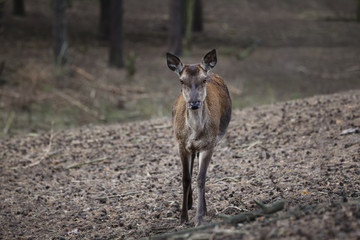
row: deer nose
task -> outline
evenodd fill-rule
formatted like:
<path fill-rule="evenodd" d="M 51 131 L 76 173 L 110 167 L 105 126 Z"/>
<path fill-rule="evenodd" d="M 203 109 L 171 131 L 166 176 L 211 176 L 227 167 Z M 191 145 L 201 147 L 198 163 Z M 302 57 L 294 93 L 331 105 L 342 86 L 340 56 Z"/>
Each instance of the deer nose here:
<path fill-rule="evenodd" d="M 190 109 L 194 110 L 199 109 L 200 105 L 200 101 L 196 101 L 194 102 L 190 102 L 189 105 Z"/>

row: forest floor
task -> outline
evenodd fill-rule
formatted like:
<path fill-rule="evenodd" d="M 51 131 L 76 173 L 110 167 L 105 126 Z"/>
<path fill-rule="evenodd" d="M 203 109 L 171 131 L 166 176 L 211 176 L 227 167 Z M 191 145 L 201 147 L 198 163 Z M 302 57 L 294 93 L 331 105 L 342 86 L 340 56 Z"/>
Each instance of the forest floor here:
<path fill-rule="evenodd" d="M 195 209 L 189 210 L 190 220 L 188 224 L 180 225 L 179 218 L 182 197 L 181 166 L 177 152 L 169 118 L 151 120 L 105 126 L 86 127 L 70 130 L 54 130 L 41 134 L 29 134 L 0 140 L 0 239 L 135 239 L 168 232 L 173 232 L 194 226 Z M 208 171 L 206 186 L 206 195 L 208 210 L 207 222 L 219 222 L 219 214 L 235 215 L 256 209 L 255 198 L 267 204 L 283 199 L 286 203 L 285 210 L 234 226 L 223 225 L 192 233 L 173 237 L 169 239 L 360 239 L 360 90 L 331 94 L 234 111 L 228 132 L 217 148 Z M 197 203 L 197 189 L 193 194 Z M 195 163 L 195 177 L 198 170 Z"/>
<path fill-rule="evenodd" d="M 178 78 L 166 66 L 169 7 L 163 0 L 144 1 L 140 0 L 124 1 L 124 56 L 127 66 L 120 70 L 108 66 L 108 44 L 98 38 L 98 1 L 73 1 L 67 12 L 69 36 L 69 64 L 62 69 L 53 62 L 50 6 L 47 0 L 26 1 L 26 17 L 12 16 L 10 1 L 6 1 L 6 7 L 0 28 L 0 239 L 133 239 L 178 231 L 194 227 L 195 209 L 190 210 L 190 222 L 184 226 L 179 223 L 182 189 L 180 163 L 171 128 L 170 111 L 172 102 L 179 91 Z M 181 57 L 184 63 L 197 63 L 210 49 L 217 48 L 218 61 L 214 72 L 223 77 L 229 88 L 233 103 L 234 112 L 227 134 L 219 145 L 208 170 L 206 192 L 209 215 L 204 219 L 208 222 L 220 222 L 220 214 L 234 215 L 248 212 L 258 208 L 253 199 L 269 204 L 281 200 L 286 201 L 285 210 L 234 226 L 222 225 L 173 238 L 205 239 L 360 239 L 360 233 L 360 134 L 360 90 L 360 45 L 360 24 L 355 21 L 356 1 L 320 0 L 271 0 L 225 1 L 208 0 L 204 6 L 204 32 L 194 33 L 191 53 Z"/>

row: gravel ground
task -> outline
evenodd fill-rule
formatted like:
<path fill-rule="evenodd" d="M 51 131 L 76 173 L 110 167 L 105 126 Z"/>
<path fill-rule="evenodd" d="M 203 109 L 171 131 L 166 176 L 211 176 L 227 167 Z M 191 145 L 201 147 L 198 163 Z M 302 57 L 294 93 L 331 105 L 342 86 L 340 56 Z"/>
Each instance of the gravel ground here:
<path fill-rule="evenodd" d="M 169 117 L 153 120 L 105 126 L 92 126 L 63 131 L 52 131 L 42 134 L 30 134 L 0 140 L 0 239 L 134 239 L 167 232 L 173 232 L 194 226 L 195 209 L 189 211 L 190 222 L 184 226 L 179 223 L 182 190 L 180 161 L 176 150 Z M 225 225 L 175 238 L 208 239 L 360 239 L 360 134 L 360 90 L 336 94 L 320 96 L 235 111 L 227 134 L 219 145 L 208 170 L 206 192 L 209 213 L 205 220 L 212 223 L 219 220 L 218 213 L 232 215 L 257 209 L 254 198 L 268 204 L 284 198 L 286 202 L 284 211 L 235 226 Z M 195 188 L 194 193 L 196 203 L 197 192 Z"/>

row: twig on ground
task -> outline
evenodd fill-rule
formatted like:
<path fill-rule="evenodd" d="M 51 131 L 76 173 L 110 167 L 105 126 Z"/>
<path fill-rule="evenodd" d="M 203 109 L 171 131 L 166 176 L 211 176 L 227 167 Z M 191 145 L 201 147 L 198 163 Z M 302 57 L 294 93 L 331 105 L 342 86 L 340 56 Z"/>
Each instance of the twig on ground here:
<path fill-rule="evenodd" d="M 179 238 L 184 235 L 188 235 L 189 233 L 193 233 L 199 231 L 214 227 L 220 223 L 208 223 L 210 224 L 202 225 L 197 227 L 184 229 L 176 232 L 166 233 L 164 234 L 154 235 L 147 238 L 143 238 L 144 240 L 147 239 L 166 239 L 170 237 L 175 237 Z"/>
<path fill-rule="evenodd" d="M 240 153 L 232 155 L 232 158 L 243 158 L 248 156 L 249 155 L 251 154 L 248 152 L 243 152 L 241 153 Z"/>
<path fill-rule="evenodd" d="M 227 180 L 235 182 L 238 182 L 240 177 L 224 177 L 220 179 L 214 181 L 213 183 L 216 183 L 221 182 Z"/>
<path fill-rule="evenodd" d="M 227 215 L 219 214 L 220 217 L 224 218 L 226 223 L 227 222 L 233 224 L 237 224 L 246 221 L 251 221 L 257 218 L 268 214 L 272 214 L 281 210 L 284 208 L 285 202 L 283 201 L 279 201 L 272 204 L 266 205 L 257 200 L 255 202 L 262 207 L 259 209 L 253 211 L 232 216 Z"/>
<path fill-rule="evenodd" d="M 261 200 L 255 199 L 254 198 L 254 202 L 263 209 L 267 209 L 266 208 L 265 204 L 260 201 Z"/>
<path fill-rule="evenodd" d="M 262 142 L 258 140 L 250 144 L 249 145 L 247 148 L 247 150 L 248 150 L 257 145 L 262 144 Z"/>
<path fill-rule="evenodd" d="M 235 225 L 242 222 L 246 221 L 250 221 L 255 219 L 258 217 L 274 213 L 283 209 L 285 204 L 283 200 L 278 201 L 274 203 L 265 205 L 256 199 L 257 204 L 262 206 L 261 209 L 257 209 L 253 211 L 232 216 L 221 214 L 218 215 L 224 219 L 224 220 L 220 222 L 215 222 L 200 226 L 192 228 L 184 229 L 177 232 L 168 233 L 157 235 L 151 236 L 147 238 L 142 239 L 158 239 L 177 238 L 181 238 L 182 236 L 187 237 L 192 233 L 196 233 L 196 232 L 221 225 L 230 223 Z"/>
<path fill-rule="evenodd" d="M 107 159 L 107 157 L 103 157 L 101 158 L 88 161 L 86 161 L 78 163 L 73 164 L 66 167 L 65 169 L 69 169 L 81 166 L 88 164 L 91 164 L 101 162 Z"/>
<path fill-rule="evenodd" d="M 94 199 L 96 200 L 101 200 L 113 198 L 121 198 L 127 196 L 136 194 L 141 193 L 145 193 L 142 191 L 136 191 L 132 192 L 129 192 L 121 194 L 111 195 L 102 197 L 98 197 Z"/>
<path fill-rule="evenodd" d="M 248 210 L 246 209 L 242 209 L 238 207 L 234 206 L 229 206 L 227 207 L 220 212 L 224 212 L 228 209 L 235 209 L 240 211 L 244 211 L 248 212 Z M 219 215 L 222 213 L 218 213 L 215 215 Z"/>
<path fill-rule="evenodd" d="M 159 129 L 170 128 L 173 126 L 166 124 L 168 125 L 156 125 L 152 127 L 155 129 Z"/>
<path fill-rule="evenodd" d="M 47 157 L 48 157 L 51 151 L 52 145 L 53 135 L 54 137 L 53 128 L 54 122 L 52 121 L 51 125 L 51 129 L 50 134 L 49 143 L 46 149 L 43 154 L 38 161 L 35 162 L 28 165 L 21 167 L 24 169 L 37 165 Z M 9 168 L 12 169 L 16 169 L 19 167 L 12 167 L 14 168 Z"/>

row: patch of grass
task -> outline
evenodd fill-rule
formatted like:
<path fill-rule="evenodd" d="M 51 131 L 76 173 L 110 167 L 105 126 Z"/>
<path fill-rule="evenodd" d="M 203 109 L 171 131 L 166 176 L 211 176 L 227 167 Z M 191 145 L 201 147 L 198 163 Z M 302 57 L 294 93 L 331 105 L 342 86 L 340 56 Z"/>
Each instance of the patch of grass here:
<path fill-rule="evenodd" d="M 130 52 L 130 53 L 126 55 L 125 60 L 125 66 L 126 74 L 127 78 L 130 78 L 134 76 L 136 72 L 136 64 L 137 54 L 134 52 Z"/>
<path fill-rule="evenodd" d="M 290 95 L 289 99 L 293 100 L 301 98 L 305 97 L 304 96 L 302 93 L 298 92 L 294 92 L 291 94 Z"/>
<path fill-rule="evenodd" d="M 48 84 L 43 84 L 41 87 L 42 90 L 45 91 L 50 91 L 54 89 L 54 87 L 52 85 Z"/>
<path fill-rule="evenodd" d="M 226 56 L 228 56 L 233 55 L 239 51 L 239 49 L 234 47 L 228 46 L 220 46 L 218 50 L 219 54 Z"/>
<path fill-rule="evenodd" d="M 273 103 L 278 100 L 276 97 L 276 89 L 269 83 L 267 83 L 260 79 L 252 79 L 248 81 L 243 85 L 243 94 L 239 95 L 234 95 L 232 96 L 233 108 L 240 108 L 249 107 L 268 104 Z"/>
<path fill-rule="evenodd" d="M 112 123 L 115 122 L 123 122 L 133 120 L 135 120 L 140 117 L 141 113 L 136 110 L 122 109 L 115 108 L 115 107 L 111 105 L 107 105 L 104 110 L 105 114 L 106 122 Z"/>
<path fill-rule="evenodd" d="M 164 99 L 157 98 L 151 99 L 145 98 L 147 99 L 141 99 L 131 105 L 140 112 L 145 118 L 156 117 L 162 117 L 168 115 L 170 115 L 171 110 L 171 103 L 169 106 L 169 102 L 164 101 Z"/>

